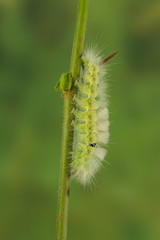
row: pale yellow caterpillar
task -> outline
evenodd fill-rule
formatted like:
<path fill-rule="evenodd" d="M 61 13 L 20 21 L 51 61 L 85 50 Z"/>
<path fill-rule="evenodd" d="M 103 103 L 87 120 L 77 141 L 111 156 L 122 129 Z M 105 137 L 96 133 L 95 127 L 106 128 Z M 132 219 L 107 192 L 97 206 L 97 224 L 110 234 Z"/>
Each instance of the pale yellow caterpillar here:
<path fill-rule="evenodd" d="M 107 96 L 106 89 L 107 91 L 106 74 L 106 69 L 104 63 L 110 59 L 117 54 L 117 52 L 109 57 L 102 61 L 100 55 L 95 51 L 91 50 L 87 50 L 82 57 L 82 64 L 79 78 L 76 84 L 77 91 L 74 97 L 75 104 L 75 108 L 73 112 L 75 119 L 73 124 L 74 128 L 73 144 L 73 148 L 71 166 L 71 171 L 73 176 L 85 185 L 91 182 L 91 181 L 101 165 L 107 153 L 106 148 L 109 138 L 109 116 L 108 109 Z"/>

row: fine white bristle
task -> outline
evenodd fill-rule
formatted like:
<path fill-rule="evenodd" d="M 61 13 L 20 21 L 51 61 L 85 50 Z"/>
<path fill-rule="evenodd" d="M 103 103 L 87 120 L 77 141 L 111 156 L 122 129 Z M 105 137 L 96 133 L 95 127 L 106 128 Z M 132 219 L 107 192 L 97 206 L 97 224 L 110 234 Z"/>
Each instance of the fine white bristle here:
<path fill-rule="evenodd" d="M 107 120 L 109 116 L 109 113 L 107 108 L 105 108 L 103 109 L 98 112 L 98 116 L 99 120 Z"/>

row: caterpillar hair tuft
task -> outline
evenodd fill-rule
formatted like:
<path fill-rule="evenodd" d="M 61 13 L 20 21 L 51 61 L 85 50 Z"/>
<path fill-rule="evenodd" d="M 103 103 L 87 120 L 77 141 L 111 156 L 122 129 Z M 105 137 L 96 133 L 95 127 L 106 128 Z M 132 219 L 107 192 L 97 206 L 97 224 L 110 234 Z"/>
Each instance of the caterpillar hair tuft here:
<path fill-rule="evenodd" d="M 109 118 L 107 96 L 106 89 L 107 91 L 106 74 L 107 72 L 104 64 L 110 59 L 118 53 L 113 54 L 107 58 L 103 61 L 102 57 L 93 49 L 88 49 L 90 50 L 85 51 L 82 57 L 82 64 L 80 72 L 79 80 L 75 84 L 76 89 L 76 94 L 74 97 L 75 104 L 75 108 L 73 112 L 74 116 L 74 120 L 73 124 L 74 128 L 73 145 L 71 167 L 71 171 L 73 176 L 77 179 L 84 185 L 89 184 L 93 180 L 94 176 L 97 172 L 101 165 L 107 153 L 106 146 L 109 140 Z"/>

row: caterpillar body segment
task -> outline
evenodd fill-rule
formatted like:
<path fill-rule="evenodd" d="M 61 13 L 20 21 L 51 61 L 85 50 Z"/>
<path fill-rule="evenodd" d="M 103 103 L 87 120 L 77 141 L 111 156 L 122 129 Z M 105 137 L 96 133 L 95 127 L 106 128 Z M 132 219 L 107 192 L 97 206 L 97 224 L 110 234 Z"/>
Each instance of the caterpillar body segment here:
<path fill-rule="evenodd" d="M 73 148 L 71 166 L 72 175 L 77 179 L 83 184 L 85 185 L 91 182 L 94 176 L 98 170 L 101 164 L 104 159 L 107 152 L 104 146 L 108 143 L 109 135 L 109 116 L 107 104 L 106 87 L 107 87 L 104 78 L 106 72 L 100 56 L 92 50 L 88 50 L 82 58 L 83 64 L 82 64 L 80 73 L 79 80 L 76 85 L 77 89 L 77 93 L 74 99 L 75 103 L 74 116 L 74 127 Z"/>

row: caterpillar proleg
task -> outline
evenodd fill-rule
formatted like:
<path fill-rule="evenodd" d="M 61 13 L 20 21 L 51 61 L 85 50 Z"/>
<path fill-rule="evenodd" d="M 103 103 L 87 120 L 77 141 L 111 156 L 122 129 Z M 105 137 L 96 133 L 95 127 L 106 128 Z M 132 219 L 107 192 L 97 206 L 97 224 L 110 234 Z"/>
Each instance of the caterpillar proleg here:
<path fill-rule="evenodd" d="M 85 185 L 91 182 L 94 176 L 98 170 L 100 166 L 106 155 L 107 151 L 105 147 L 108 142 L 109 138 L 109 118 L 107 96 L 106 89 L 107 91 L 107 85 L 105 77 L 106 75 L 106 70 L 104 64 L 106 62 L 113 57 L 116 53 L 107 58 L 103 61 L 99 54 L 95 51 L 91 50 L 87 50 L 82 57 L 82 64 L 79 79 L 76 83 L 76 94 L 74 97 L 75 104 L 75 108 L 73 112 L 75 119 L 73 125 L 74 125 L 73 148 L 71 166 L 72 175 L 77 179 L 83 184 Z"/>

